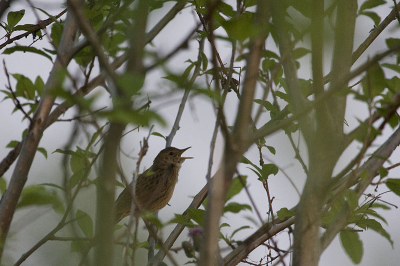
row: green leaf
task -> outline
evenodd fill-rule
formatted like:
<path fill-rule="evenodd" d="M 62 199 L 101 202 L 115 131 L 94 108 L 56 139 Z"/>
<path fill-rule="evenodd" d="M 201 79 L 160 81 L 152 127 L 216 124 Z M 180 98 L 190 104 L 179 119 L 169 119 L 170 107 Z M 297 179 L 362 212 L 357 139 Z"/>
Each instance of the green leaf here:
<path fill-rule="evenodd" d="M 74 152 L 70 150 L 65 150 L 65 151 L 60 149 L 56 149 L 53 153 L 53 154 L 55 153 L 59 153 L 68 155 L 72 155 L 76 152 Z"/>
<path fill-rule="evenodd" d="M 400 179 L 396 179 L 391 178 L 387 179 L 385 183 L 388 188 L 397 195 L 400 196 Z"/>
<path fill-rule="evenodd" d="M 63 29 L 63 25 L 62 25 L 58 23 L 54 23 L 52 27 L 50 36 L 54 45 L 56 48 L 58 47 L 60 42 Z"/>
<path fill-rule="evenodd" d="M 18 208 L 26 207 L 34 205 L 52 205 L 52 207 L 56 212 L 60 213 L 64 212 L 64 208 L 62 203 L 55 191 L 49 191 L 45 188 L 37 185 L 32 185 L 34 186 L 29 186 L 24 188 L 21 194 L 20 200 L 17 205 L 17 209 Z"/>
<path fill-rule="evenodd" d="M 282 208 L 277 212 L 277 214 L 279 219 L 283 221 L 284 220 L 287 218 L 289 218 L 295 215 L 295 212 L 292 211 L 287 209 L 286 207 Z"/>
<path fill-rule="evenodd" d="M 363 255 L 363 244 L 359 237 L 358 233 L 357 232 L 345 231 L 341 231 L 340 233 L 340 237 L 341 243 L 343 247 L 347 254 L 353 262 L 353 263 L 358 264 L 360 263 Z"/>
<path fill-rule="evenodd" d="M 380 65 L 386 68 L 390 69 L 397 72 L 398 73 L 400 73 L 400 66 L 395 64 L 392 64 L 384 63 Z"/>
<path fill-rule="evenodd" d="M 223 211 L 224 213 L 228 212 L 237 213 L 243 210 L 249 209 L 247 210 L 252 210 L 251 206 L 247 204 L 242 204 L 235 202 L 231 202 L 226 205 L 225 206 Z"/>
<path fill-rule="evenodd" d="M 287 102 L 289 102 L 289 98 L 287 94 L 283 92 L 279 91 L 276 91 L 275 94 L 276 96 Z"/>
<path fill-rule="evenodd" d="M 310 50 L 306 48 L 300 47 L 293 50 L 293 55 L 294 59 L 298 59 L 312 52 L 310 51 L 312 50 Z"/>
<path fill-rule="evenodd" d="M 200 52 L 200 53 L 202 61 L 202 70 L 205 71 L 207 70 L 208 64 L 208 59 L 206 55 L 201 51 Z"/>
<path fill-rule="evenodd" d="M 63 191 L 64 191 L 66 190 L 62 187 L 58 185 L 51 183 L 40 183 L 42 184 L 38 184 L 42 186 L 47 186 L 57 188 Z"/>
<path fill-rule="evenodd" d="M 14 31 L 31 31 L 37 28 L 37 25 L 35 24 L 22 24 L 24 25 L 19 25 L 14 27 L 13 30 Z"/>
<path fill-rule="evenodd" d="M 100 134 L 103 130 L 106 125 L 108 125 L 108 123 L 106 123 L 93 134 L 89 143 L 87 147 L 86 148 L 86 153 L 88 152 L 90 147 L 94 144 Z"/>
<path fill-rule="evenodd" d="M 85 174 L 85 170 L 83 169 L 79 171 L 73 173 L 69 180 L 69 188 L 71 189 L 78 185 L 81 180 L 87 176 L 83 175 Z"/>
<path fill-rule="evenodd" d="M 168 224 L 171 224 L 176 223 L 181 224 L 187 227 L 191 228 L 195 226 L 185 215 L 178 214 L 174 214 L 175 217 L 168 222 Z"/>
<path fill-rule="evenodd" d="M 155 214 L 147 211 L 143 213 L 142 216 L 143 219 L 150 222 L 151 224 L 155 225 L 159 229 L 163 227 L 163 225 L 162 223 Z"/>
<path fill-rule="evenodd" d="M 359 15 L 363 15 L 368 17 L 371 18 L 376 26 L 380 24 L 381 20 L 380 16 L 377 13 L 373 12 L 367 12 L 363 11 L 365 12 L 360 12 Z"/>
<path fill-rule="evenodd" d="M 85 212 L 79 209 L 78 209 L 76 213 L 77 224 L 82 231 L 86 237 L 91 238 L 93 237 L 93 222 L 91 217 Z"/>
<path fill-rule="evenodd" d="M 266 145 L 263 145 L 274 155 L 276 155 L 276 151 L 274 147 Z"/>
<path fill-rule="evenodd" d="M 355 210 L 358 206 L 358 197 L 357 193 L 350 189 L 349 189 L 345 191 L 344 195 L 349 206 L 351 210 Z"/>
<path fill-rule="evenodd" d="M 89 246 L 90 248 L 90 243 L 88 241 L 82 240 L 75 240 L 71 242 L 71 253 L 81 253 L 83 249 L 84 250 L 88 250 Z"/>
<path fill-rule="evenodd" d="M 154 122 L 158 122 L 161 126 L 165 126 L 166 124 L 164 120 L 159 113 L 149 110 L 145 112 L 139 112 L 136 110 L 123 110 L 120 109 L 116 110 L 99 112 L 99 116 L 102 117 L 107 118 L 117 122 L 121 122 L 127 124 L 139 125 L 148 126 Z"/>
<path fill-rule="evenodd" d="M 23 17 L 25 13 L 25 10 L 18 10 L 20 11 L 10 12 L 9 12 L 7 16 L 7 20 L 8 26 L 12 29 Z"/>
<path fill-rule="evenodd" d="M 381 167 L 379 171 L 380 177 L 381 179 L 385 178 L 388 174 L 388 170 L 386 168 L 382 167 Z"/>
<path fill-rule="evenodd" d="M 254 13 L 246 12 L 237 17 L 235 17 L 227 21 L 223 21 L 222 23 L 222 27 L 224 28 L 227 33 L 229 37 L 240 42 L 242 42 L 248 38 L 255 36 L 260 32 L 260 28 L 254 27 L 256 26 L 253 21 L 253 14 Z"/>
<path fill-rule="evenodd" d="M 231 226 L 227 223 L 223 223 L 220 225 L 220 229 L 224 227 L 229 227 Z"/>
<path fill-rule="evenodd" d="M 361 218 L 363 219 L 358 219 L 356 223 L 359 227 L 373 230 L 378 233 L 382 236 L 388 240 L 392 247 L 393 247 L 393 241 L 390 236 L 387 232 L 377 220 L 373 219 L 369 219 Z"/>
<path fill-rule="evenodd" d="M 21 142 L 14 140 L 10 141 L 7 145 L 6 148 L 14 148 Z"/>
<path fill-rule="evenodd" d="M 232 184 L 227 194 L 226 202 L 232 198 L 236 195 L 239 194 L 242 189 L 243 189 L 247 182 L 247 176 L 241 175 L 240 177 L 238 176 L 233 179 Z M 241 181 L 242 180 L 244 184 L 244 186 L 243 186 Z M 240 179 L 241 177 L 241 180 Z"/>
<path fill-rule="evenodd" d="M 244 156 L 243 155 L 241 162 L 241 163 L 248 164 L 252 165 L 257 171 L 261 173 L 261 168 L 260 168 L 256 165 L 254 164 Z"/>
<path fill-rule="evenodd" d="M 5 179 L 3 178 L 5 177 L 0 177 L 0 191 L 2 195 L 3 195 L 7 187 L 7 183 Z"/>
<path fill-rule="evenodd" d="M 193 95 L 204 95 L 210 98 L 215 100 L 217 102 L 221 102 L 221 96 L 218 91 L 207 89 L 197 88 L 193 88 L 192 91 L 193 91 Z"/>
<path fill-rule="evenodd" d="M 367 73 L 365 77 L 363 78 L 362 85 L 364 94 L 372 99 L 373 98 L 382 92 L 386 87 L 386 82 L 384 73 L 382 69 L 378 63 L 376 63 L 371 66 L 371 67 L 367 69 Z"/>
<path fill-rule="evenodd" d="M 126 92 L 127 96 L 133 96 L 137 94 L 143 86 L 145 78 L 145 76 L 140 74 L 124 74 L 118 78 L 117 83 L 120 88 Z"/>
<path fill-rule="evenodd" d="M 233 231 L 230 238 L 233 238 L 234 235 L 240 231 L 246 229 L 250 229 L 250 226 L 243 226 Z"/>
<path fill-rule="evenodd" d="M 276 175 L 277 174 L 279 170 L 277 166 L 274 164 L 264 164 L 262 167 L 261 173 L 262 177 L 258 179 L 261 181 L 267 180 L 270 174 Z"/>
<path fill-rule="evenodd" d="M 31 80 L 23 75 L 19 74 L 12 74 L 12 75 L 17 81 L 16 90 L 15 95 L 18 97 L 23 97 L 29 100 L 33 100 L 35 95 L 35 89 L 33 84 Z"/>
<path fill-rule="evenodd" d="M 22 52 L 27 53 L 25 52 L 35 53 L 43 56 L 47 58 L 52 62 L 52 60 L 51 56 L 47 54 L 47 53 L 34 47 L 26 46 L 13 46 L 15 47 L 8 48 L 3 51 L 3 54 L 10 54 L 16 52 Z"/>
<path fill-rule="evenodd" d="M 38 147 L 37 150 L 39 152 L 43 154 L 43 156 L 47 159 L 48 158 L 46 149 L 42 147 Z"/>
<path fill-rule="evenodd" d="M 44 87 L 45 85 L 41 77 L 39 76 L 37 76 L 37 77 L 34 84 L 35 89 L 37 92 L 37 93 L 39 96 L 42 95 L 43 91 L 44 91 Z"/>
<path fill-rule="evenodd" d="M 86 166 L 89 165 L 89 161 L 88 159 L 82 152 L 78 151 L 71 156 L 70 162 L 70 166 L 73 173 L 76 173 L 84 169 L 85 169 Z"/>
<path fill-rule="evenodd" d="M 162 138 L 165 139 L 167 138 L 160 133 L 156 132 L 152 132 L 151 135 L 157 136 Z"/>
<path fill-rule="evenodd" d="M 195 209 L 192 208 L 188 209 L 188 214 L 191 219 L 195 221 L 198 225 L 202 226 L 204 221 L 205 211 L 206 210 L 199 209 Z"/>
<path fill-rule="evenodd" d="M 385 4 L 387 2 L 384 0 L 367 0 L 366 2 L 365 0 L 361 6 L 360 5 L 359 12 L 365 11 L 364 10 L 373 8 L 378 6 L 381 5 Z"/>
<path fill-rule="evenodd" d="M 373 139 L 374 138 L 377 136 L 382 134 L 381 132 L 372 126 L 368 124 L 368 122 L 359 121 L 360 123 L 360 130 L 358 130 L 354 136 L 355 139 L 361 143 L 364 143 L 369 133 L 369 137 Z"/>

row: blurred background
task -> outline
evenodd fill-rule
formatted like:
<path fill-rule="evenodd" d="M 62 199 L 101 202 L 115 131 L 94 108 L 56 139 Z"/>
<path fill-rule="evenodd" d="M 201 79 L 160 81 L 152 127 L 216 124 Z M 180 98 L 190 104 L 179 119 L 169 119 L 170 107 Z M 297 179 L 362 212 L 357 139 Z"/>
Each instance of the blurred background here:
<path fill-rule="evenodd" d="M 190 203 L 192 199 L 206 183 L 206 176 L 210 150 L 210 142 L 215 122 L 215 109 L 204 96 L 190 97 L 185 108 L 179 130 L 173 141 L 172 146 L 179 148 L 193 147 L 184 154 L 195 158 L 184 163 L 180 172 L 180 178 L 169 206 L 159 212 L 160 221 L 166 222 L 172 219 L 174 213 L 182 213 Z M 61 121 L 46 130 L 40 144 L 48 153 L 47 159 L 38 152 L 29 175 L 28 184 L 53 183 L 61 185 L 63 176 L 62 154 L 52 152 L 67 147 L 86 146 L 87 139 L 81 127 L 77 137 L 71 144 L 69 139 L 76 122 Z M 61 216 L 48 207 L 19 209 L 14 217 L 3 262 L 4 266 L 14 264 L 17 259 L 51 230 L 58 222 Z M 360 234 L 364 247 L 364 255 L 360 265 L 397 265 L 400 260 L 400 231 L 399 227 L 400 213 L 394 206 L 391 210 L 378 212 L 389 222 L 384 227 L 391 236 L 394 243 L 394 250 L 386 239 L 370 230 Z M 300 191 L 305 181 L 305 174 L 297 160 L 288 139 L 282 131 L 266 138 L 267 144 L 276 148 L 276 156 L 264 149 L 264 159 L 266 163 L 272 162 L 283 169 Z M 167 54 L 193 29 L 198 19 L 192 8 L 186 8 L 155 38 L 151 48 L 162 54 Z M 51 62 L 43 57 L 29 53 L 15 53 L 11 55 L 0 54 L 1 60 L 5 62 L 9 73 L 21 73 L 33 80 L 40 75 L 45 82 L 52 66 Z M 19 140 L 28 123 L 19 112 L 12 113 L 14 106 L 11 100 L 5 100 L 0 103 L 0 156 L 1 160 L 8 154 L 9 149 L 4 148 L 12 140 Z M 23 265 L 76 265 L 79 260 L 79 253 L 70 253 L 70 242 L 50 241 L 35 252 Z M 299 201 L 299 194 L 281 171 L 275 176 L 269 178 L 269 188 L 274 199 L 273 204 L 274 212 L 284 207 L 291 208 Z M 152 130 L 168 136 L 175 118 L 183 91 L 174 91 L 166 97 L 153 97 L 151 107 L 160 112 L 167 123 L 166 128 L 156 124 Z M 121 164 L 126 177 L 131 177 L 135 171 L 137 155 L 140 149 L 140 141 L 149 134 L 147 130 L 141 129 L 128 134 L 122 139 L 121 150 L 125 155 L 121 154 Z M 248 188 L 265 220 L 269 209 L 266 192 L 253 172 L 248 169 L 246 165 L 241 164 L 238 171 L 243 175 L 248 175 Z M 234 216 L 226 215 L 221 222 L 228 222 L 232 227 L 223 228 L 223 232 L 231 233 L 233 229 L 245 225 L 251 228 L 239 232 L 237 238 L 244 238 L 257 228 L 251 220 L 259 222 L 255 213 L 248 211 Z M 321 256 L 320 266 L 354 265 L 341 248 L 340 242 L 337 238 Z M 147 75 L 144 89 L 151 95 L 160 94 L 171 91 L 171 83 L 162 78 L 166 74 L 158 68 Z M 359 125 L 357 119 L 365 119 L 368 114 L 367 106 L 349 98 L 346 111 L 347 133 Z M 187 66 L 186 59 L 196 60 L 198 44 L 194 39 L 189 45 L 188 49 L 178 53 L 168 65 L 169 70 L 184 70 Z M 399 35 L 398 25 L 388 27 L 368 49 L 365 55 L 356 62 L 355 66 L 367 60 L 368 56 L 384 50 L 386 46 L 384 42 L 385 36 Z M 165 145 L 164 139 L 152 135 L 149 140 L 149 150 L 141 164 L 141 171 L 151 166 L 153 159 Z M 355 48 L 366 38 L 373 27 L 373 21 L 360 15 L 357 19 L 355 42 Z M 92 188 L 78 199 L 76 208 L 84 210 L 94 219 L 96 194 Z M 20 24 L 30 23 L 34 25 L 38 21 L 26 1 L 15 1 L 9 11 L 25 9 L 26 13 Z M 32 1 L 33 5 L 41 8 L 53 15 L 60 13 L 65 7 L 62 1 Z M 225 107 L 228 123 L 232 122 L 236 114 L 237 99 L 235 93 L 229 93 Z M 336 168 L 336 173 L 355 155 L 362 145 L 357 143 L 349 146 Z M 98 97 L 95 104 L 100 108 L 112 106 L 108 94 L 99 88 L 90 93 Z M 162 9 L 150 13 L 149 30 L 174 4 L 167 1 Z M 229 64 L 231 48 L 227 42 L 216 42 L 223 62 Z M 306 79 L 311 77 L 310 56 L 305 56 L 301 61 L 302 67 L 298 75 Z M 217 171 L 223 148 L 223 142 L 220 135 L 215 148 L 213 173 Z M 285 230 L 274 239 L 282 249 L 288 248 L 292 242 Z M 268 248 L 261 246 L 251 253 L 249 258 L 256 263 L 268 254 Z M 400 206 L 400 198 L 389 192 L 382 195 L 382 199 L 396 206 Z M 330 69 L 329 59 L 331 47 L 327 36 L 326 47 L 325 73 Z M 246 157 L 254 161 L 258 161 L 258 151 L 253 147 L 246 153 Z M 250 204 L 248 197 L 243 191 L 234 199 L 238 202 Z M 389 191 L 383 184 L 376 192 L 372 187 L 367 192 L 376 195 Z M 391 11 L 389 2 L 384 8 L 379 9 L 379 13 L 383 19 Z M 78 114 L 76 109 L 71 108 L 61 119 L 70 119 Z M 45 37 L 34 46 L 52 48 Z M 301 137 L 297 136 L 303 158 L 307 159 L 305 149 Z M 3 90 L 6 82 L 4 71 L 0 70 L 0 85 Z M 165 239 L 175 225 L 169 225 L 161 232 Z M 16 41 L 26 45 L 32 43 L 32 36 Z M 186 229 L 174 246 L 188 239 Z M 138 260 L 144 260 L 147 255 L 145 249 L 140 249 Z M 122 259 L 122 249 L 118 248 L 115 254 L 116 262 Z M 391 163 L 397 163 L 400 151 L 396 150 L 392 157 Z M 398 177 L 400 172 L 397 168 L 389 172 L 389 177 Z M 388 132 L 384 132 L 377 140 L 377 145 L 387 138 Z M 8 181 L 13 171 L 13 165 L 3 177 Z M 79 72 L 74 62 L 69 68 L 72 74 Z M 140 240 L 145 241 L 148 235 L 141 229 Z M 179 261 L 183 264 L 188 260 L 181 252 Z M 60 234 L 69 235 L 70 231 L 67 226 Z M 269 116 L 266 112 L 263 116 L 263 122 L 268 121 Z M 309 46 L 306 37 L 301 45 Z M 234 65 L 242 68 L 243 60 Z M 92 171 L 91 176 L 98 176 L 98 171 Z M 94 132 L 94 128 L 87 126 L 88 132 Z M 46 15 L 40 12 L 41 19 L 47 19 Z M 394 74 L 386 71 L 387 78 Z M 267 48 L 277 51 L 276 46 Z M 6 33 L 0 29 L 0 36 Z M 210 51 L 207 43 L 205 51 Z M 198 82 L 206 81 L 201 77 Z M 16 80 L 11 80 L 14 87 Z M 294 18 L 297 11 L 293 11 Z"/>

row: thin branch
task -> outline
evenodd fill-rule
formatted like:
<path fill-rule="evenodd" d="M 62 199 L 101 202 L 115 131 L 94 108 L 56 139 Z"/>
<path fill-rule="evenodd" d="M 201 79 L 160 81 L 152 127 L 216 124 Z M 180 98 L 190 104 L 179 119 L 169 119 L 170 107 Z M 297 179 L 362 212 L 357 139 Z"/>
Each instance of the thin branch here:
<path fill-rule="evenodd" d="M 324 101 L 325 101 L 332 95 L 336 92 L 343 88 L 343 84 L 363 73 L 367 69 L 374 64 L 378 62 L 384 58 L 399 50 L 400 50 L 400 43 L 383 52 L 378 54 L 351 72 L 339 82 L 336 87 L 333 87 L 329 90 L 324 92 L 321 96 L 316 98 L 313 102 L 306 104 L 299 112 L 288 118 L 271 126 L 269 124 L 262 127 L 259 130 L 248 137 L 248 141 L 245 148 L 247 148 L 258 139 L 262 138 L 274 133 L 279 130 L 289 125 L 293 122 L 297 120 L 309 112 Z"/>
<path fill-rule="evenodd" d="M 0 49 L 4 48 L 7 45 L 13 43 L 13 42 L 22 38 L 27 37 L 31 34 L 35 34 L 40 30 L 46 27 L 54 22 L 53 18 L 48 18 L 48 19 L 41 21 L 37 24 L 32 26 L 32 28 L 24 33 L 7 40 L 7 41 L 3 43 L 0 45 Z M 62 12 L 55 16 L 54 17 L 58 19 L 59 18 L 67 12 L 67 9 L 64 9 Z"/>
<path fill-rule="evenodd" d="M 190 80 L 185 89 L 185 91 L 180 103 L 178 111 L 172 128 L 171 129 L 170 133 L 166 138 L 166 147 L 170 147 L 172 143 L 174 137 L 179 128 L 179 124 L 189 95 L 191 89 L 200 72 L 201 62 L 201 54 L 203 51 L 204 47 L 203 42 L 199 42 L 199 51 L 196 65 L 194 71 Z"/>
<path fill-rule="evenodd" d="M 77 23 L 68 14 L 61 40 L 60 45 L 58 49 L 59 53 L 55 62 L 51 73 L 47 81 L 44 89 L 44 93 L 38 106 L 34 116 L 32 125 L 28 131 L 27 136 L 22 145 L 22 152 L 15 168 L 9 185 L 4 195 L 0 204 L 0 242 L 2 243 L 0 246 L 0 258 L 1 258 L 4 250 L 4 246 L 15 209 L 21 192 L 27 180 L 27 177 L 35 155 L 46 124 L 46 120 L 54 102 L 54 97 L 49 94 L 53 89 L 59 86 L 58 72 L 65 68 L 68 61 L 66 60 L 64 51 L 68 51 L 72 45 L 75 36 Z"/>
<path fill-rule="evenodd" d="M 234 250 L 224 257 L 224 265 L 229 266 L 237 265 L 241 261 L 248 256 L 248 254 L 260 245 L 269 239 L 283 230 L 294 224 L 294 216 L 284 221 L 280 221 L 279 219 L 269 222 L 265 224 L 254 233 L 245 240 Z"/>
<path fill-rule="evenodd" d="M 25 111 L 19 100 L 12 89 L 9 74 L 6 65 L 5 60 L 3 60 L 3 64 L 6 77 L 8 82 L 8 87 L 6 84 L 6 87 L 10 92 L 12 96 L 12 99 L 16 108 L 20 110 L 23 114 L 25 118 L 27 118 L 30 122 L 31 125 L 33 123 L 32 119 Z"/>
<path fill-rule="evenodd" d="M 379 173 L 379 169 L 400 143 L 400 128 L 398 128 L 362 166 L 356 171 L 350 174 L 348 180 L 344 186 L 348 188 L 356 184 L 360 177 L 361 173 L 367 172 L 368 174 L 356 187 L 354 190 L 357 194 L 359 198 L 365 190 L 371 183 L 373 179 Z M 345 203 L 340 210 L 336 216 L 334 220 L 324 233 L 321 238 L 321 253 L 325 250 L 337 234 L 347 223 L 351 215 L 351 211 L 347 203 Z"/>

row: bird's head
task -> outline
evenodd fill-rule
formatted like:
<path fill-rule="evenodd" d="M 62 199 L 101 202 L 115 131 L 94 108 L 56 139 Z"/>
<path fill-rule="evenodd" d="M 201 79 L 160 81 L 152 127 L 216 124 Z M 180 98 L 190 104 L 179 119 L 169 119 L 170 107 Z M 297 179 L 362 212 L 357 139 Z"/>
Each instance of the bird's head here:
<path fill-rule="evenodd" d="M 165 168 L 171 166 L 169 165 L 173 165 L 179 167 L 180 167 L 183 162 L 187 159 L 191 159 L 194 157 L 182 157 L 182 155 L 186 150 L 190 148 L 190 147 L 183 149 L 179 149 L 172 147 L 168 147 L 161 151 L 160 152 L 154 160 L 154 164 L 153 165 L 160 168 Z"/>

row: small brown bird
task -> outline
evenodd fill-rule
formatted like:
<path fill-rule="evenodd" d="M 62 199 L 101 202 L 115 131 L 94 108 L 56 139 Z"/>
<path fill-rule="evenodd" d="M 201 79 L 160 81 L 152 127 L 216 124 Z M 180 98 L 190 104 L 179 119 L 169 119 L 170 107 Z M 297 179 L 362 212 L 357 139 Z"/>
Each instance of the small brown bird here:
<path fill-rule="evenodd" d="M 191 147 L 183 149 L 179 149 L 172 147 L 168 147 L 160 152 L 153 161 L 153 165 L 138 177 L 136 183 L 134 196 L 139 208 L 134 209 L 136 213 L 138 209 L 155 212 L 165 207 L 171 198 L 176 184 L 178 180 L 178 176 L 181 165 L 186 159 L 192 159 L 192 157 L 182 157 L 181 154 Z M 133 184 L 132 182 L 129 186 L 124 189 L 115 202 L 116 216 L 116 223 L 130 214 L 132 199 L 131 193 Z"/>

